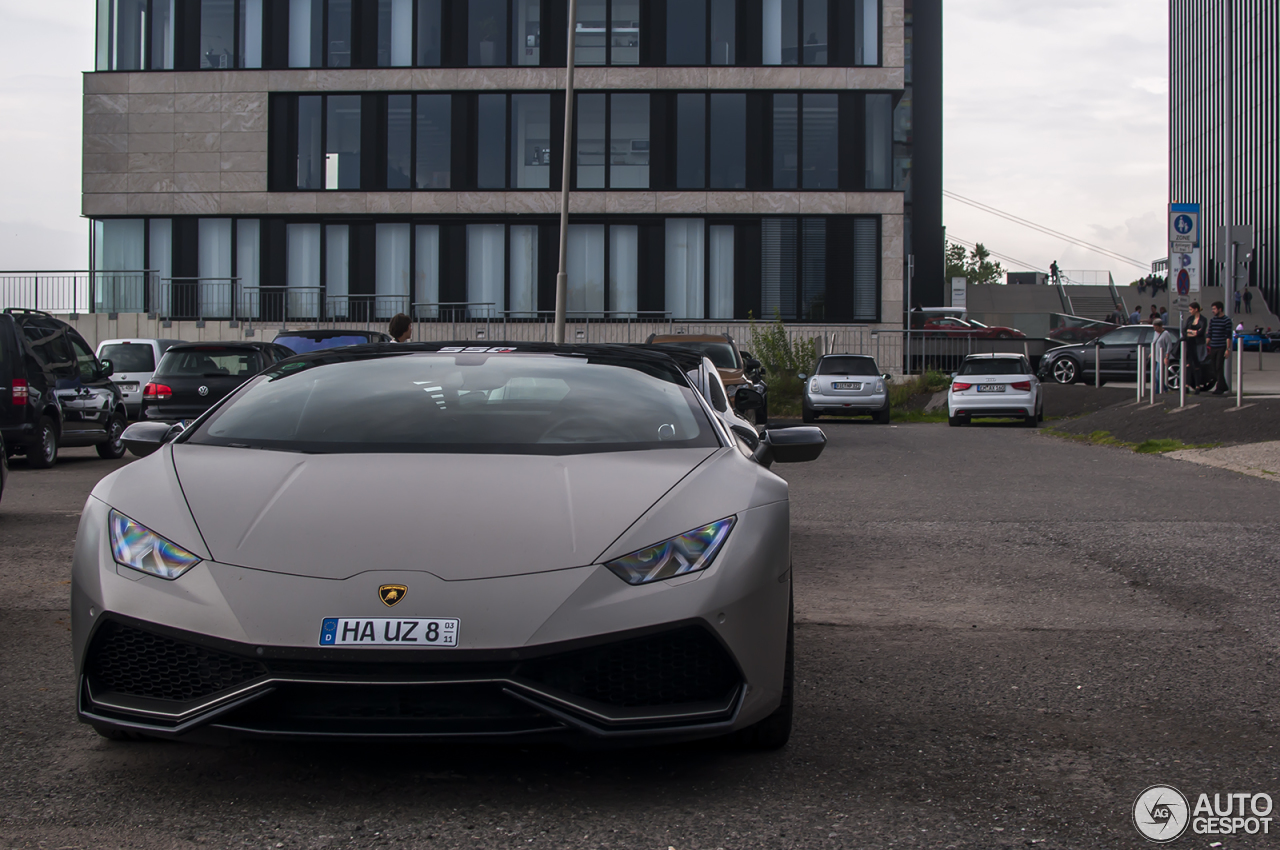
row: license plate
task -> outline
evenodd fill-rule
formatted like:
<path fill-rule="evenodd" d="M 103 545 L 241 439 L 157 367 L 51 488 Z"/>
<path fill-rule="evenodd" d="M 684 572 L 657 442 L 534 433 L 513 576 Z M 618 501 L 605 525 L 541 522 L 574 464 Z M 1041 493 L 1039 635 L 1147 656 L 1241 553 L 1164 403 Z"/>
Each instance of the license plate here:
<path fill-rule="evenodd" d="M 837 390 L 861 390 L 863 384 L 859 382 L 833 382 L 833 388 Z"/>
<path fill-rule="evenodd" d="M 417 647 L 455 647 L 458 643 L 459 619 L 423 618 L 327 618 L 323 620 L 319 643 L 323 646 L 394 646 Z"/>
<path fill-rule="evenodd" d="M 992 385 L 979 385 L 977 388 L 978 392 L 1005 392 L 1007 386 L 1003 385 L 990 384 Z"/>
<path fill-rule="evenodd" d="M 139 388 L 139 384 L 130 382 L 131 383 L 119 383 L 118 388 L 123 392 L 136 392 Z"/>

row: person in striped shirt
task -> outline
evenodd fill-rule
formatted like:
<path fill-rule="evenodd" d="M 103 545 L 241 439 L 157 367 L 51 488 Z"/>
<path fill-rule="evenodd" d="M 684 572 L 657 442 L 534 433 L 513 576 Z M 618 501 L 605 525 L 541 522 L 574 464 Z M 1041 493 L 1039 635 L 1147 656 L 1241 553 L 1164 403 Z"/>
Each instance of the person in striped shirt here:
<path fill-rule="evenodd" d="M 1224 372 L 1230 356 L 1230 345 L 1232 337 L 1232 329 L 1231 320 L 1225 315 L 1223 302 L 1215 301 L 1211 306 L 1213 316 L 1209 321 L 1207 333 L 1207 347 L 1215 384 L 1213 391 L 1213 395 L 1222 395 L 1230 389 Z"/>

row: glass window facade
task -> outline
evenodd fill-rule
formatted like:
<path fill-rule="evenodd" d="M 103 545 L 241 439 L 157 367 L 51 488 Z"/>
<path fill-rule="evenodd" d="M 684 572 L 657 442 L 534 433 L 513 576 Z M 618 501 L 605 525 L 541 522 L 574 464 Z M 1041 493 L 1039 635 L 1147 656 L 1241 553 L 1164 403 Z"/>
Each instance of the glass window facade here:
<path fill-rule="evenodd" d="M 565 0 L 97 0 L 96 70 L 113 71 L 261 68 L 563 67 L 565 48 Z M 615 0 L 580 0 L 575 31 L 577 65 L 635 66 L 822 65 L 877 65 L 880 61 L 880 0 Z M 173 32 L 178 18 L 195 38 Z"/>

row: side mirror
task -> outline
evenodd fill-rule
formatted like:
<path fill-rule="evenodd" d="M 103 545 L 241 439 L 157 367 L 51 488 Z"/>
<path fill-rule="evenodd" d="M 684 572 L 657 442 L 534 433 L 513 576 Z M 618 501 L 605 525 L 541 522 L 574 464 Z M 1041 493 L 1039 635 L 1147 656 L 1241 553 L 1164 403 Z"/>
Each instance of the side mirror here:
<path fill-rule="evenodd" d="M 886 373 L 881 376 L 886 382 L 892 381 L 892 375 L 888 373 Z"/>
<path fill-rule="evenodd" d="M 740 412 L 748 410 L 763 410 L 765 406 L 763 395 L 754 389 L 749 387 L 743 386 L 738 389 L 733 400 L 734 408 Z"/>
<path fill-rule="evenodd" d="M 115 373 L 113 362 L 109 359 L 99 359 L 100 369 L 100 376 L 104 378 L 109 377 Z"/>
<path fill-rule="evenodd" d="M 760 442 L 760 436 L 754 430 L 741 425 L 731 425 L 732 432 L 744 440 L 750 449 L 754 452 L 759 448 Z"/>
<path fill-rule="evenodd" d="M 953 380 L 958 377 L 958 372 L 954 372 L 950 373 L 950 376 Z"/>
<path fill-rule="evenodd" d="M 766 430 L 759 446 L 756 451 L 756 459 L 767 468 L 774 463 L 794 463 L 811 461 L 817 459 L 825 448 L 826 440 L 824 432 L 816 426 L 802 426 L 782 429 Z"/>
<path fill-rule="evenodd" d="M 126 448 L 137 457 L 145 457 L 153 453 L 182 432 L 185 428 L 180 424 L 169 424 L 161 422 L 137 422 L 126 428 L 122 435 L 122 439 Z"/>
<path fill-rule="evenodd" d="M 799 380 L 803 382 L 803 381 L 807 380 L 808 376 L 806 373 L 799 373 L 797 376 Z"/>

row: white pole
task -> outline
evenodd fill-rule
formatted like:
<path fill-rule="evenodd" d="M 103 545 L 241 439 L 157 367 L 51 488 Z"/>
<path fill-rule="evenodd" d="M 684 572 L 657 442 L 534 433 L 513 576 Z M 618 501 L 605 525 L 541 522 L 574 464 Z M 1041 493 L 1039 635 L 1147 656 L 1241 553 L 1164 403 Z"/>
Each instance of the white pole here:
<path fill-rule="evenodd" d="M 1150 402 L 1154 406 L 1158 383 L 1160 375 L 1158 359 L 1155 342 L 1153 339 L 1150 355 Z"/>
<path fill-rule="evenodd" d="M 571 165 L 574 96 L 574 80 L 577 0 L 569 0 L 566 72 L 564 134 L 562 168 L 562 188 L 559 241 L 559 263 L 556 284 L 554 341 L 556 345 L 563 345 L 565 341 L 566 307 L 567 301 L 567 235 Z"/>
<path fill-rule="evenodd" d="M 1098 341 L 1096 338 L 1094 350 L 1095 356 L 1095 388 L 1100 388 L 1100 346 Z"/>
<path fill-rule="evenodd" d="M 1137 402 L 1140 403 L 1143 399 L 1144 392 L 1145 388 L 1144 383 L 1144 371 L 1145 361 L 1144 363 L 1145 348 L 1140 345 L 1136 346 L 1137 358 L 1137 373 L 1136 377 L 1137 393 Z"/>
<path fill-rule="evenodd" d="M 1237 408 L 1242 405 L 1242 349 L 1243 340 L 1241 335 L 1237 340 L 1236 382 Z"/>
<path fill-rule="evenodd" d="M 1179 368 L 1179 407 L 1185 407 L 1186 371 L 1186 344 L 1184 339 L 1178 344 L 1180 345 Z"/>

